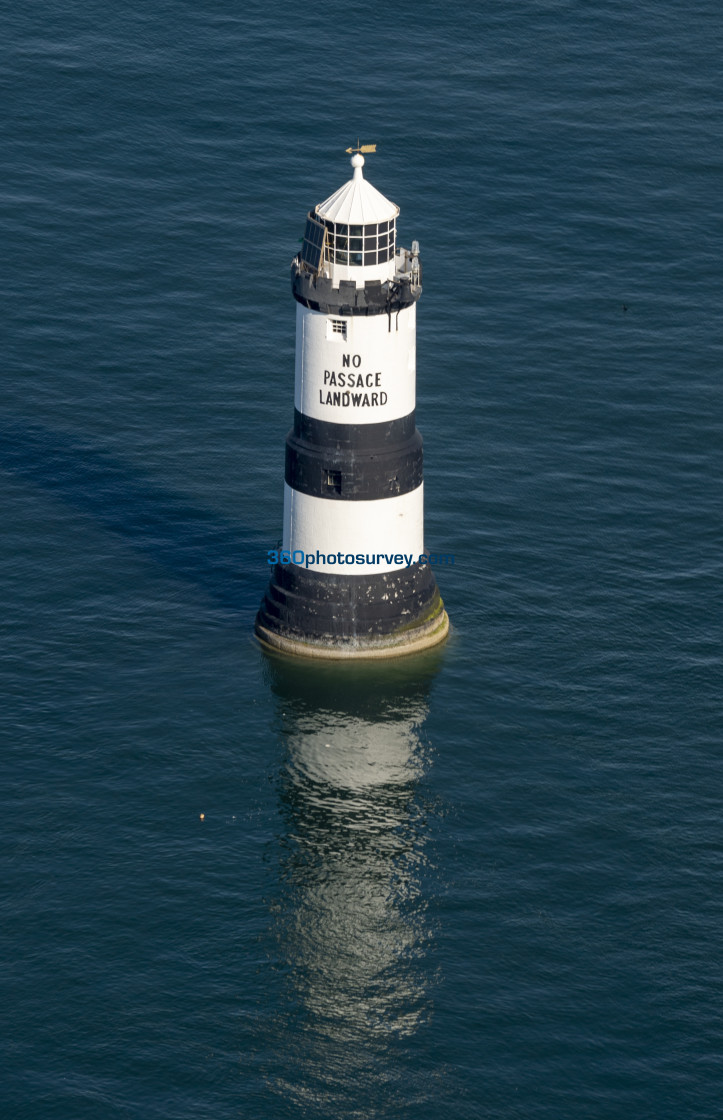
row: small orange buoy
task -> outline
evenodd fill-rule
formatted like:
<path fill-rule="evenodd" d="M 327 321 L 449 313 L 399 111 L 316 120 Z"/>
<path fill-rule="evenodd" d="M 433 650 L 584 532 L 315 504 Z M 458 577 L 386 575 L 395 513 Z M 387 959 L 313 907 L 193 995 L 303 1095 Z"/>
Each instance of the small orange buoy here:
<path fill-rule="evenodd" d="M 202 822 L 205 818 L 205 815 L 206 814 L 202 813 L 200 815 L 200 819 Z"/>

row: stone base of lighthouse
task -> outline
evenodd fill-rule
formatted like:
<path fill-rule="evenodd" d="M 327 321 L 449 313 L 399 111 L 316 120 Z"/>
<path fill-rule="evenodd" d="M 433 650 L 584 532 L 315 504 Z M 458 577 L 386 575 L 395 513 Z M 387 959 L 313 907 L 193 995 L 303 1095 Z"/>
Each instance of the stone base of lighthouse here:
<path fill-rule="evenodd" d="M 414 564 L 409 567 L 387 572 L 362 575 L 334 575 L 312 571 L 291 564 L 274 566 L 270 584 L 256 619 L 255 630 L 262 643 L 287 653 L 305 657 L 331 659 L 358 658 L 393 658 L 422 651 L 445 640 L 449 629 L 449 621 L 429 565 Z"/>

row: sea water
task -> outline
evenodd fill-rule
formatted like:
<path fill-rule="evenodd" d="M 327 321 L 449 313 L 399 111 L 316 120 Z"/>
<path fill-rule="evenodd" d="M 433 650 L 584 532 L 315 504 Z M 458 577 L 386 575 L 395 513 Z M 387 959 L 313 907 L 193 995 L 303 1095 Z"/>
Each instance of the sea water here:
<path fill-rule="evenodd" d="M 302 8 L 284 0 L 240 5 L 38 0 L 7 15 L 3 48 L 0 465 L 2 472 L 0 727 L 3 741 L 2 1086 L 5 1114 L 31 1120 L 253 1118 L 579 1120 L 708 1118 L 720 1115 L 723 1042 L 723 763 L 721 757 L 721 213 L 723 15 L 713 1 L 575 4 L 568 0 Z M 436 573 L 453 628 L 444 649 L 384 666 L 302 665 L 261 652 L 252 629 L 281 532 L 284 437 L 293 419 L 294 307 L 287 274 L 309 209 L 348 179 L 348 145 L 377 142 L 364 172 L 400 208 L 399 242 L 420 241 L 425 277 L 418 318 L 418 423 L 425 439 L 426 547 L 455 559 Z"/>

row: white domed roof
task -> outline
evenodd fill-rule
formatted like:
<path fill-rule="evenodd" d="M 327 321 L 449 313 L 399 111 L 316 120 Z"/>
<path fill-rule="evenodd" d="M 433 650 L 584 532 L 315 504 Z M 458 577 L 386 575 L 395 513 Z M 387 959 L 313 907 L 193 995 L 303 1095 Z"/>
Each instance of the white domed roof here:
<path fill-rule="evenodd" d="M 364 157 L 357 153 L 350 160 L 354 170 L 353 177 L 326 200 L 315 208 L 319 217 L 328 219 L 336 223 L 360 225 L 377 224 L 395 218 L 400 209 L 363 178 L 362 169 Z"/>

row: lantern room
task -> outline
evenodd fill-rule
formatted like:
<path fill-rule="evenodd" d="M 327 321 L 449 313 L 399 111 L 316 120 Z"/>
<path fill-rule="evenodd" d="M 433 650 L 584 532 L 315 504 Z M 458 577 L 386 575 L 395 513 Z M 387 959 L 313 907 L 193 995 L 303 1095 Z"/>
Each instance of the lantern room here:
<path fill-rule="evenodd" d="M 300 258 L 302 265 L 315 274 L 330 279 L 335 287 L 342 280 L 358 280 L 361 286 L 369 280 L 387 281 L 395 274 L 396 224 L 399 208 L 363 178 L 364 157 L 357 153 L 352 158 L 353 178 L 308 214 Z"/>

